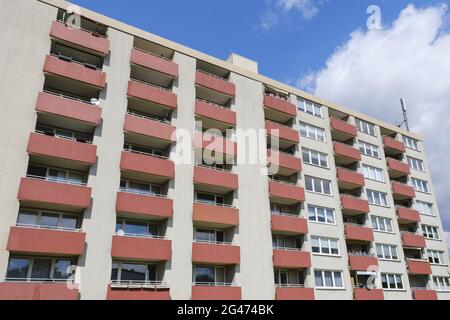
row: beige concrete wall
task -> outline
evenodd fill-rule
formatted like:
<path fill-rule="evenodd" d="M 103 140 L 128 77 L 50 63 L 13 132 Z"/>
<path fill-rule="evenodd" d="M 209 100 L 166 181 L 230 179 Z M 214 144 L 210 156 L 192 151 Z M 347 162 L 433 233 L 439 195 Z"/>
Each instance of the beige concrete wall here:
<path fill-rule="evenodd" d="M 92 196 L 93 200 L 91 209 L 86 209 L 82 228 L 86 233 L 87 253 L 80 257 L 81 292 L 81 299 L 106 299 L 107 286 L 111 276 L 111 246 L 116 222 L 115 203 L 116 196 L 120 183 L 120 158 L 124 140 L 123 127 L 127 106 L 127 88 L 130 71 L 130 61 L 133 38 L 124 33 L 111 29 L 107 32 L 111 43 L 110 48 L 111 52 L 105 61 L 104 70 L 107 74 L 107 86 L 100 95 L 100 102 L 102 109 L 103 122 L 96 130 L 93 143 L 97 145 L 97 163 L 91 168 L 88 183 L 92 188 Z"/>
<path fill-rule="evenodd" d="M 0 38 L 2 42 L 0 49 L 0 113 L 0 141 L 2 148 L 0 160 L 0 281 L 3 281 L 6 274 L 8 259 L 8 252 L 6 248 L 10 226 L 16 224 L 19 205 L 17 194 L 20 180 L 26 173 L 28 162 L 28 156 L 26 149 L 30 132 L 34 130 L 36 122 L 36 116 L 35 105 L 38 93 L 43 87 L 44 79 L 43 68 L 45 56 L 50 50 L 50 42 L 49 33 L 52 20 L 56 19 L 57 9 L 36 1 L 22 0 L 11 1 L 7 0 L 0 0 Z"/>

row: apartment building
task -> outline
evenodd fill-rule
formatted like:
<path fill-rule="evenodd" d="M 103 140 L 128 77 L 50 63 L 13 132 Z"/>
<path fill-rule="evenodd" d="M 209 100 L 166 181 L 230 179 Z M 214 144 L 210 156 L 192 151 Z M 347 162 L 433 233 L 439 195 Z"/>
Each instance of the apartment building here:
<path fill-rule="evenodd" d="M 234 54 L 225 62 L 85 9 L 73 15 L 77 9 L 63 0 L 1 0 L 1 98 L 0 139 L 3 146 L 0 168 L 0 299 L 154 299 L 371 300 L 450 299 L 449 257 L 421 137 L 260 75 L 257 63 Z M 257 164 L 236 161 L 245 150 L 234 133 L 240 130 L 263 130 L 267 161 Z M 192 135 L 192 163 L 177 163 L 180 131 Z M 261 174 L 274 164 L 280 168 L 276 173 Z"/>

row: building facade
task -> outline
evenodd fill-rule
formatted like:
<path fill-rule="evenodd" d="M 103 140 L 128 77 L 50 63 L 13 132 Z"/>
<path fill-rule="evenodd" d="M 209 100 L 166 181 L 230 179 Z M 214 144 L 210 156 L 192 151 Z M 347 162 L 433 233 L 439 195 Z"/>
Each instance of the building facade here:
<path fill-rule="evenodd" d="M 0 51 L 1 142 L 4 147 L 0 159 L 0 299 L 246 299 L 343 300 L 386 299 L 450 299 L 450 278 L 447 249 L 421 137 L 260 75 L 256 63 L 234 54 L 225 62 L 100 15 L 58 0 L 2 0 L 0 35 L 3 41 Z M 251 155 L 237 132 L 263 132 L 264 162 L 238 161 Z M 189 139 L 187 161 L 178 161 L 186 132 Z M 265 175 L 270 166 L 279 170 Z"/>

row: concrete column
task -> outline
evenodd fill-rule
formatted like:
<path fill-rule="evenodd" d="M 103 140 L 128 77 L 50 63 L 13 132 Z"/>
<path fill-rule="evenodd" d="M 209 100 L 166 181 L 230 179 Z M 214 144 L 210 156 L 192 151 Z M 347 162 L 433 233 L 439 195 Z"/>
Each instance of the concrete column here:
<path fill-rule="evenodd" d="M 115 202 L 120 183 L 120 159 L 124 140 L 123 127 L 127 106 L 127 88 L 130 71 L 130 60 L 134 37 L 110 28 L 108 34 L 111 44 L 110 54 L 105 61 L 104 70 L 107 74 L 107 87 L 100 97 L 103 121 L 96 131 L 93 143 L 97 146 L 97 164 L 91 168 L 88 183 L 92 190 L 93 203 L 91 209 L 86 210 L 83 222 L 83 230 L 87 233 L 86 238 L 87 245 L 86 254 L 80 258 L 79 262 L 81 274 L 81 299 L 87 300 L 96 299 L 106 299 L 107 287 L 110 277 L 112 260 L 111 255 L 112 236 L 114 232 L 116 219 Z"/>
<path fill-rule="evenodd" d="M 51 22 L 56 19 L 57 9 L 36 1 L 22 0 L 11 1 L 5 0 L 0 0 L 0 20 L 2 24 L 0 31 L 0 38 L 2 42 L 0 49 L 0 110 L 2 115 L 0 119 L 0 143 L 2 147 L 0 162 L 1 173 L 0 189 L 0 282 L 4 281 L 9 257 L 9 253 L 6 249 L 10 227 L 16 223 L 19 207 L 17 196 L 20 179 L 26 173 L 28 162 L 28 156 L 26 149 L 30 132 L 34 130 L 36 122 L 36 116 L 35 105 L 38 93 L 43 88 L 44 78 L 43 68 L 45 57 L 50 51 L 50 39 L 49 34 Z"/>
<path fill-rule="evenodd" d="M 242 298 L 246 300 L 252 299 L 263 300 L 275 299 L 275 292 L 273 270 L 270 204 L 268 196 L 268 176 L 261 173 L 266 164 L 238 164 L 237 169 L 239 180 L 239 204 L 240 222 L 239 229 L 241 256 L 240 273 L 240 284 L 242 288 Z M 265 130 L 265 120 L 263 108 L 263 88 L 261 83 L 233 73 L 230 77 L 230 81 L 236 84 L 236 93 L 235 104 L 237 115 L 237 129 L 246 130 Z"/>
<path fill-rule="evenodd" d="M 190 164 L 179 164 L 175 166 L 175 188 L 169 188 L 169 196 L 173 198 L 174 202 L 174 217 L 169 223 L 167 233 L 168 238 L 172 240 L 172 254 L 171 269 L 167 276 L 170 287 L 171 298 L 175 300 L 185 300 L 191 298 L 192 275 L 192 251 L 193 229 L 192 215 L 194 187 L 193 186 L 193 158 Z M 196 61 L 192 58 L 175 52 L 174 60 L 179 66 L 179 77 L 174 87 L 174 91 L 178 96 L 178 108 L 174 115 L 173 124 L 179 130 L 186 130 L 193 134 L 195 129 L 195 120 L 194 116 L 195 102 L 195 83 Z M 170 158 L 174 158 L 175 147 Z"/>

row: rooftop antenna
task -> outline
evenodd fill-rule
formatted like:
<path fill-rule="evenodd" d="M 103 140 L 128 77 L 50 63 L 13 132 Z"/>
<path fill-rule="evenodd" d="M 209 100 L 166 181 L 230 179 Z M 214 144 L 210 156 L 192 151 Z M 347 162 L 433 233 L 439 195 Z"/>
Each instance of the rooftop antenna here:
<path fill-rule="evenodd" d="M 400 100 L 402 109 L 403 117 L 403 122 L 397 125 L 398 127 L 402 127 L 405 124 L 407 132 L 408 131 L 410 131 L 409 126 L 407 114 L 407 108 L 405 100 L 402 97 Z"/>

